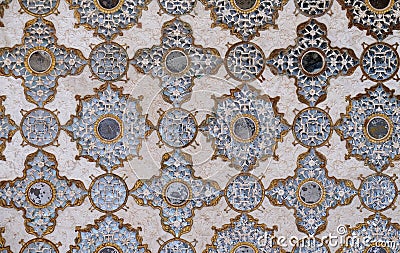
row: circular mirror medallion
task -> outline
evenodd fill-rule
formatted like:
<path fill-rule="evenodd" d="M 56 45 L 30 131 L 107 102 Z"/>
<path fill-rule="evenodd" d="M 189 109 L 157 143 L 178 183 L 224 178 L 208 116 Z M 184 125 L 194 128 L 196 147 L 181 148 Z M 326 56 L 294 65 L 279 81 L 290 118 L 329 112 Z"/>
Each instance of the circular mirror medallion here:
<path fill-rule="evenodd" d="M 174 207 L 178 207 L 182 206 L 188 202 L 190 198 L 191 192 L 189 187 L 186 183 L 179 181 L 175 181 L 170 183 L 164 188 L 163 196 L 168 204 Z"/>
<path fill-rule="evenodd" d="M 48 204 L 52 202 L 55 196 L 55 190 L 52 184 L 49 182 L 42 180 L 37 180 L 30 184 L 30 185 L 27 189 L 26 193 L 28 198 L 27 198 L 34 206 L 41 207 L 47 206 Z"/>
<path fill-rule="evenodd" d="M 117 141 L 122 137 L 123 133 L 123 125 L 121 119 L 116 116 L 111 114 L 107 114 L 100 117 L 95 123 L 95 131 L 96 137 L 100 139 L 102 142 L 109 143 L 113 143 Z"/>
<path fill-rule="evenodd" d="M 371 142 L 380 143 L 385 141 L 389 139 L 391 136 L 393 129 L 391 121 L 386 115 L 382 114 L 376 114 L 369 116 L 366 120 L 363 128 L 367 137 Z"/>
<path fill-rule="evenodd" d="M 185 72 L 189 66 L 189 59 L 187 55 L 181 50 L 176 49 L 170 51 L 165 55 L 164 60 L 165 67 L 167 71 L 173 74 L 179 74 Z"/>
<path fill-rule="evenodd" d="M 300 62 L 300 65 L 304 72 L 309 75 L 317 75 L 321 73 L 325 68 L 326 63 L 324 53 L 318 49 L 311 49 L 302 54 Z"/>
<path fill-rule="evenodd" d="M 27 55 L 25 63 L 26 68 L 33 74 L 36 75 L 43 75 L 47 74 L 54 68 L 55 64 L 55 58 L 52 52 L 49 50 L 45 48 L 39 47 L 37 47 L 30 50 Z"/>
<path fill-rule="evenodd" d="M 258 121 L 253 115 L 247 114 L 242 114 L 237 116 L 232 120 L 230 128 L 231 135 L 235 138 L 234 139 L 240 142 L 250 142 L 254 140 L 258 134 L 259 130 L 259 126 Z"/>
<path fill-rule="evenodd" d="M 248 13 L 253 11 L 258 8 L 260 4 L 260 0 L 231 0 L 231 3 L 236 10 L 242 13 Z"/>
<path fill-rule="evenodd" d="M 310 179 L 303 181 L 299 186 L 297 190 L 297 197 L 300 202 L 304 205 L 308 207 L 314 207 L 321 203 L 324 199 L 325 195 L 324 189 L 322 185 L 319 181 L 313 179 Z"/>
<path fill-rule="evenodd" d="M 377 14 L 383 14 L 391 9 L 394 5 L 395 1 L 393 0 L 366 0 L 366 4 L 369 9 L 373 12 Z"/>
<path fill-rule="evenodd" d="M 251 243 L 247 242 L 241 242 L 234 246 L 230 253 L 258 253 L 258 250 L 256 246 Z"/>
<path fill-rule="evenodd" d="M 117 245 L 110 243 L 106 243 L 101 245 L 96 249 L 95 253 L 122 253 L 122 251 Z"/>
<path fill-rule="evenodd" d="M 122 7 L 124 0 L 95 0 L 94 2 L 97 8 L 101 11 L 105 13 L 113 13 L 117 11 Z"/>

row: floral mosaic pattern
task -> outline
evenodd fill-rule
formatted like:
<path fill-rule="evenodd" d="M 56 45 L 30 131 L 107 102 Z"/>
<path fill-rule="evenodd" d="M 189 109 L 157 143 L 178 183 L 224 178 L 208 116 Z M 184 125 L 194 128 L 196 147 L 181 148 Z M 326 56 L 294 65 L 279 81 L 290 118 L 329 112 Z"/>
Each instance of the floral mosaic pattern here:
<path fill-rule="evenodd" d="M 207 10 L 210 10 L 210 15 L 213 20 L 212 27 L 220 26 L 224 29 L 229 29 L 232 35 L 236 36 L 243 41 L 248 41 L 260 35 L 259 31 L 268 29 L 270 27 L 276 28 L 277 26 L 275 22 L 278 17 L 278 13 L 288 1 L 286 0 L 262 1 L 263 0 L 249 1 L 245 2 L 236 0 L 200 0 L 205 6 Z"/>
<path fill-rule="evenodd" d="M 125 29 L 129 29 L 137 24 L 143 10 L 147 10 L 147 5 L 151 2 L 148 0 L 123 0 L 117 1 L 85 0 L 66 0 L 70 6 L 70 9 L 74 10 L 74 14 L 77 20 L 76 26 L 83 26 L 89 30 L 95 30 L 94 35 L 99 36 L 103 39 L 108 41 L 113 39 L 119 35 L 123 35 L 122 30 Z"/>
<path fill-rule="evenodd" d="M 189 14 L 194 8 L 197 2 L 196 0 L 185 0 L 181 1 L 167 0 L 158 0 L 158 2 L 162 11 L 171 15 L 178 16 L 186 14 Z"/>
<path fill-rule="evenodd" d="M 259 224 L 258 220 L 247 214 L 242 214 L 231 220 L 230 224 L 225 225 L 219 229 L 212 227 L 215 232 L 212 238 L 212 243 L 207 245 L 207 249 L 202 252 L 205 253 L 215 253 L 238 252 L 246 252 L 279 253 L 285 252 L 278 246 L 273 238 L 276 227 L 269 228 L 264 224 Z"/>
<path fill-rule="evenodd" d="M 400 2 L 393 0 L 387 1 L 383 1 L 379 4 L 380 3 L 376 1 L 366 0 L 337 0 L 342 7 L 342 9 L 346 10 L 349 21 L 349 27 L 355 26 L 361 30 L 366 30 L 368 35 L 372 36 L 376 39 L 380 41 L 384 40 L 387 36 L 393 33 L 393 30 L 397 30 L 400 29 L 400 17 L 399 13 L 400 9 Z"/>
<path fill-rule="evenodd" d="M 22 84 L 24 86 L 26 99 L 36 105 L 41 106 L 53 100 L 56 93 L 59 78 L 69 75 L 77 75 L 81 73 L 87 62 L 79 50 L 67 48 L 63 46 L 58 46 L 54 26 L 51 22 L 41 18 L 37 18 L 26 23 L 22 40 L 23 44 L 17 45 L 12 48 L 0 48 L 0 73 L 4 75 L 10 75 L 24 80 Z"/>
<path fill-rule="evenodd" d="M 96 220 L 95 221 L 95 225 L 88 225 L 84 228 L 77 227 L 78 234 L 79 233 L 76 239 L 76 245 L 70 246 L 68 253 L 107 252 L 125 252 L 146 253 L 150 253 L 146 244 L 142 244 L 142 239 L 139 235 L 140 227 L 135 229 L 131 225 L 123 223 L 123 220 L 114 215 L 105 215 Z"/>
<path fill-rule="evenodd" d="M 346 110 L 346 114 L 341 114 L 341 118 L 336 123 L 335 129 L 343 141 L 346 141 L 346 147 L 348 151 L 346 158 L 354 157 L 358 160 L 362 161 L 372 169 L 378 172 L 384 171 L 389 166 L 394 166 L 393 161 L 400 159 L 400 137 L 399 133 L 400 125 L 399 96 L 393 96 L 394 91 L 389 89 L 382 84 L 378 84 L 367 90 L 365 94 L 359 94 L 352 98 L 348 97 L 349 104 Z"/>
<path fill-rule="evenodd" d="M 217 50 L 212 48 L 204 48 L 195 44 L 191 26 L 177 18 L 165 23 L 162 29 L 161 45 L 154 46 L 150 48 L 141 49 L 137 51 L 132 61 L 133 66 L 141 73 L 146 74 L 150 73 L 155 78 L 160 79 L 164 100 L 175 105 L 179 105 L 190 97 L 191 89 L 194 84 L 194 79 L 201 76 L 215 74 L 223 63 Z"/>
<path fill-rule="evenodd" d="M 355 227 L 349 229 L 346 239 L 346 242 L 351 242 L 346 245 L 344 245 L 336 252 L 339 253 L 377 252 L 384 252 L 393 253 L 399 251 L 400 239 L 400 225 L 396 223 L 391 223 L 391 219 L 379 213 L 376 213 L 364 220 L 364 223 L 357 224 Z M 368 240 L 353 240 L 356 238 L 368 238 Z"/>
<path fill-rule="evenodd" d="M 79 102 L 76 115 L 72 115 L 71 118 L 64 127 L 73 140 L 77 142 L 77 146 L 79 151 L 79 156 L 86 158 L 90 161 L 94 162 L 103 169 L 109 172 L 123 165 L 123 161 L 139 156 L 139 151 L 142 140 L 146 137 L 146 133 L 149 129 L 146 123 L 146 117 L 142 115 L 139 100 L 133 98 L 129 95 L 122 93 L 122 88 L 118 88 L 112 84 L 107 83 L 102 85 L 99 89 L 95 89 L 95 95 L 88 95 L 83 98 L 77 97 Z"/>
<path fill-rule="evenodd" d="M 356 196 L 357 192 L 353 184 L 350 180 L 338 180 L 327 175 L 326 162 L 326 158 L 314 149 L 310 149 L 307 153 L 300 155 L 298 159 L 298 165 L 294 177 L 290 176 L 285 179 L 274 179 L 266 191 L 266 195 L 273 204 L 280 206 L 282 205 L 295 210 L 296 223 L 299 230 L 312 236 L 318 234 L 325 229 L 327 222 L 328 210 L 339 206 L 351 204 L 352 199 Z"/>
<path fill-rule="evenodd" d="M 332 5 L 333 1 L 334 0 L 296 0 L 295 3 L 297 11 L 306 16 L 315 18 L 323 15 L 329 11 Z"/>
<path fill-rule="evenodd" d="M 25 163 L 24 176 L 11 181 L 4 181 L 0 182 L 0 206 L 4 207 L 13 208 L 24 211 L 25 226 L 28 233 L 41 237 L 52 232 L 56 225 L 57 212 L 64 209 L 69 206 L 78 206 L 82 204 L 87 194 L 84 184 L 76 180 L 70 180 L 65 177 L 61 177 L 58 173 L 57 166 L 57 162 L 54 155 L 41 150 L 38 151 L 28 156 Z"/>
<path fill-rule="evenodd" d="M 326 90 L 329 83 L 329 79 L 341 75 L 351 75 L 355 70 L 359 62 L 352 49 L 332 47 L 330 41 L 327 37 L 327 28 L 324 24 L 312 19 L 297 26 L 297 34 L 296 45 L 287 47 L 286 49 L 275 49 L 269 57 L 267 63 L 271 70 L 274 74 L 285 75 L 295 79 L 295 84 L 297 88 L 297 93 L 299 101 L 310 106 L 314 106 L 325 100 L 327 95 Z"/>
<path fill-rule="evenodd" d="M 7 158 L 3 155 L 3 151 L 5 150 L 7 142 L 11 142 L 13 136 L 18 129 L 17 125 L 15 123 L 11 118 L 10 114 L 5 114 L 5 108 L 3 105 L 3 101 L 7 98 L 4 96 L 0 96 L 0 160 L 4 160 Z"/>
<path fill-rule="evenodd" d="M 139 205 L 149 205 L 155 208 L 160 209 L 160 213 L 163 229 L 177 237 L 190 231 L 193 222 L 194 210 L 204 207 L 213 206 L 217 204 L 223 193 L 216 182 L 195 177 L 190 156 L 180 151 L 176 150 L 163 156 L 163 160 L 161 164 L 161 172 L 159 176 L 154 176 L 150 179 L 144 179 L 137 181 L 130 193 Z"/>
<path fill-rule="evenodd" d="M 260 92 L 246 84 L 238 88 L 232 89 L 230 95 L 225 95 L 220 98 L 214 98 L 215 102 L 214 115 L 208 115 L 206 120 L 201 124 L 201 130 L 213 140 L 214 153 L 213 158 L 220 157 L 224 160 L 229 160 L 233 166 L 245 171 L 249 171 L 256 165 L 258 160 L 264 160 L 270 157 L 276 157 L 275 152 L 277 144 L 289 130 L 289 126 L 283 117 L 283 114 L 278 113 L 276 106 L 279 98 L 271 98 L 266 95 L 260 95 Z"/>
<path fill-rule="evenodd" d="M 77 75 L 81 73 L 87 62 L 80 51 L 76 49 L 67 48 L 57 44 L 57 39 L 55 36 L 55 27 L 51 22 L 41 18 L 37 18 L 26 23 L 24 30 L 24 36 L 22 39 L 23 44 L 16 45 L 12 48 L 0 48 L 0 73 L 7 76 L 11 75 L 17 78 L 23 79 L 23 85 L 25 92 L 26 99 L 36 105 L 41 106 L 53 100 L 56 93 L 59 78 L 69 75 Z"/>

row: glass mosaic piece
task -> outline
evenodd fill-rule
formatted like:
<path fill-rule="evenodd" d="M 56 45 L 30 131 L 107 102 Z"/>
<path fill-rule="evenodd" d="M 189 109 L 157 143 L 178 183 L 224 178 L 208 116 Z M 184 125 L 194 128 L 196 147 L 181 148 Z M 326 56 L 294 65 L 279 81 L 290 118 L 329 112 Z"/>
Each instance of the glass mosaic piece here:
<path fill-rule="evenodd" d="M 24 177 L 15 179 L 11 181 L 0 181 L 0 206 L 10 208 L 14 208 L 24 211 L 25 226 L 27 233 L 40 237 L 53 232 L 56 225 L 57 212 L 64 209 L 69 206 L 78 206 L 82 204 L 87 194 L 86 188 L 82 182 L 75 180 L 71 180 L 59 175 L 57 168 L 57 162 L 55 156 L 42 150 L 39 150 L 34 153 L 29 155 L 25 161 L 26 166 L 23 172 Z M 32 252 L 28 250 L 25 252 Z"/>
<path fill-rule="evenodd" d="M 266 1 L 262 0 L 201 0 L 207 10 L 210 10 L 210 15 L 213 21 L 212 27 L 220 27 L 223 29 L 229 29 L 231 34 L 237 36 L 240 40 L 249 41 L 256 36 L 260 36 L 260 31 L 268 29 L 270 27 L 277 28 L 276 21 L 278 17 L 278 11 L 282 10 L 287 1 L 285 0 Z"/>
<path fill-rule="evenodd" d="M 354 157 L 358 160 L 362 161 L 372 169 L 378 172 L 384 171 L 389 166 L 394 166 L 393 161 L 400 159 L 400 144 L 399 140 L 400 136 L 397 130 L 400 124 L 399 119 L 400 112 L 399 107 L 399 96 L 394 95 L 394 91 L 389 89 L 382 84 L 378 84 L 365 91 L 367 92 L 348 99 L 349 103 L 345 114 L 341 114 L 341 118 L 336 122 L 335 127 L 336 132 L 340 135 L 342 141 L 346 141 L 346 147 L 348 151 L 346 158 Z"/>
<path fill-rule="evenodd" d="M 79 104 L 77 108 L 76 115 L 72 115 L 71 118 L 63 128 L 67 131 L 73 141 L 76 141 L 80 156 L 94 162 L 103 169 L 109 172 L 123 165 L 123 161 L 138 157 L 142 141 L 148 134 L 150 123 L 146 121 L 146 116 L 142 115 L 142 111 L 138 100 L 133 98 L 129 95 L 122 93 L 123 89 L 108 83 L 102 85 L 99 89 L 95 89 L 95 95 L 88 95 L 83 98 L 77 97 Z"/>
<path fill-rule="evenodd" d="M 117 216 L 108 214 L 110 215 L 105 215 L 96 220 L 94 225 L 90 224 L 83 228 L 81 227 L 77 227 L 78 236 L 75 240 L 75 245 L 70 246 L 70 250 L 66 253 L 123 253 L 127 252 L 142 253 L 150 253 L 146 244 L 142 244 L 142 237 L 139 235 L 140 227 L 136 228 L 129 224 L 124 224 L 123 218 L 118 218 Z"/>
<path fill-rule="evenodd" d="M 79 50 L 59 45 L 57 43 L 56 31 L 54 26 L 51 22 L 39 17 L 26 23 L 22 40 L 23 44 L 18 44 L 11 48 L 0 48 L 0 74 L 23 79 L 22 85 L 24 88 L 26 99 L 31 102 L 41 107 L 54 99 L 59 78 L 69 75 L 77 75 L 81 73 L 87 62 L 82 54 Z M 36 3 L 39 1 L 30 1 Z"/>
<path fill-rule="evenodd" d="M 213 227 L 214 234 L 211 240 L 211 244 L 207 244 L 206 249 L 202 252 L 207 253 L 224 253 L 228 252 L 237 253 L 255 253 L 259 252 L 272 253 L 283 253 L 285 252 L 280 246 L 276 245 L 276 241 L 274 239 L 274 231 L 277 230 L 276 226 L 269 228 L 264 224 L 259 224 L 257 219 L 254 218 L 250 215 L 244 213 L 230 220 L 230 224 L 223 225 L 221 228 L 217 228 Z"/>
<path fill-rule="evenodd" d="M 94 30 L 94 36 L 99 36 L 103 39 L 109 41 L 113 40 L 117 35 L 123 35 L 122 30 L 129 29 L 138 24 L 140 18 L 143 10 L 147 10 L 147 7 L 151 0 L 71 0 L 67 0 L 70 9 L 74 11 L 74 15 L 77 20 L 76 27 L 82 26 L 89 30 Z"/>
<path fill-rule="evenodd" d="M 205 180 L 195 176 L 190 156 L 176 149 L 170 153 L 164 154 L 160 174 L 149 179 L 142 179 L 137 181 L 130 193 L 139 205 L 147 205 L 160 210 L 161 220 L 163 229 L 177 237 L 190 231 L 194 214 L 194 210 L 204 207 L 208 207 L 216 205 L 223 194 L 223 192 L 215 181 Z"/>
<path fill-rule="evenodd" d="M 219 68 L 222 64 L 222 60 L 217 50 L 212 48 L 204 48 L 195 44 L 192 29 L 189 23 L 182 21 L 178 17 L 163 24 L 162 31 L 161 44 L 149 48 L 139 49 L 131 62 L 138 72 L 145 74 L 151 74 L 152 77 L 160 79 L 161 83 L 163 97 L 166 102 L 176 105 L 181 104 L 190 98 L 192 86 L 194 85 L 194 80 L 205 75 L 209 75 L 216 74 Z"/>
<path fill-rule="evenodd" d="M 314 149 L 310 149 L 309 151 L 299 156 L 295 172 L 295 176 L 290 176 L 285 179 L 274 179 L 266 191 L 266 195 L 273 205 L 282 206 L 295 210 L 296 223 L 299 231 L 303 232 L 311 236 L 321 233 L 327 227 L 328 210 L 341 206 L 350 204 L 352 200 L 356 195 L 357 191 L 350 180 L 338 179 L 327 176 L 326 162 L 326 158 Z"/>
<path fill-rule="evenodd" d="M 331 42 L 327 37 L 327 27 L 314 19 L 311 19 L 306 22 L 301 24 L 297 28 L 297 34 L 296 45 L 287 47 L 286 49 L 277 49 L 273 50 L 268 59 L 267 63 L 274 75 L 284 75 L 295 79 L 295 84 L 297 88 L 297 93 L 299 101 L 313 107 L 326 99 L 327 95 L 326 89 L 329 84 L 329 79 L 342 75 L 346 76 L 352 74 L 358 66 L 359 61 L 352 49 L 332 47 Z"/>
<path fill-rule="evenodd" d="M 273 157 L 277 158 L 275 152 L 278 143 L 289 130 L 289 126 L 281 113 L 278 113 L 276 105 L 280 97 L 271 98 L 267 95 L 261 95 L 259 91 L 246 84 L 234 89 L 232 89 L 230 95 L 225 95 L 219 98 L 213 98 L 216 102 L 213 115 L 208 115 L 206 120 L 202 122 L 200 129 L 213 141 L 214 153 L 213 158 L 220 157 L 224 160 L 229 160 L 232 166 L 236 167 L 243 171 L 248 171 L 257 165 L 257 161 Z"/>

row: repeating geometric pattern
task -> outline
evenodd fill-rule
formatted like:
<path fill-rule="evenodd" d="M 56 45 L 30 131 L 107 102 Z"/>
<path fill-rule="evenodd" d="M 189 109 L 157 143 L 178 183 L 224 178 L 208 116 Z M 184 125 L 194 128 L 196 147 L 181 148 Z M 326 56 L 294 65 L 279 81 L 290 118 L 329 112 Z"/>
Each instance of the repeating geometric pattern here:
<path fill-rule="evenodd" d="M 57 44 L 57 38 L 54 36 L 56 31 L 54 25 L 49 21 L 39 18 L 27 22 L 24 29 L 24 35 L 22 39 L 22 44 L 16 45 L 12 48 L 0 48 L 0 74 L 23 79 L 22 85 L 24 88 L 26 99 L 31 102 L 41 107 L 54 99 L 59 78 L 69 75 L 77 75 L 81 73 L 87 62 L 82 54 L 79 50 L 67 48 Z"/>
<path fill-rule="evenodd" d="M 164 155 L 161 165 L 161 172 L 159 176 L 154 176 L 150 179 L 144 179 L 137 181 L 130 193 L 139 205 L 149 205 L 160 210 L 162 225 L 164 230 L 178 237 L 182 234 L 189 232 L 193 223 L 194 209 L 198 209 L 203 207 L 216 205 L 223 194 L 218 185 L 215 181 L 205 180 L 194 176 L 194 171 L 192 168 L 191 156 L 180 151 L 174 151 Z"/>
<path fill-rule="evenodd" d="M 277 28 L 276 21 L 278 17 L 278 11 L 282 10 L 284 5 L 289 1 L 285 0 L 276 0 L 272 1 L 256 0 L 249 1 L 229 0 L 201 0 L 207 10 L 210 10 L 210 15 L 213 21 L 212 28 L 218 26 L 222 27 L 224 29 L 229 29 L 231 34 L 236 36 L 243 41 L 248 41 L 252 39 L 256 36 L 260 36 L 259 31 L 268 29 L 270 27 Z"/>
<path fill-rule="evenodd" d="M 150 0 L 129 0 L 111 1 L 93 0 L 95 1 L 87 0 L 67 0 L 71 10 L 74 10 L 74 15 L 77 20 L 75 27 L 83 26 L 89 30 L 95 30 L 94 36 L 98 36 L 107 41 L 114 39 L 117 35 L 123 35 L 121 29 L 129 29 L 137 24 L 143 10 L 147 10 L 147 6 L 150 2 Z"/>
<path fill-rule="evenodd" d="M 25 220 L 25 228 L 28 233 L 41 237 L 52 232 L 56 225 L 57 212 L 64 209 L 69 206 L 77 206 L 82 204 L 87 194 L 85 187 L 82 182 L 75 180 L 70 180 L 65 177 L 61 177 L 58 173 L 57 166 L 57 162 L 55 156 L 42 150 L 39 150 L 34 153 L 29 155 L 25 162 L 24 176 L 11 181 L 4 181 L 0 182 L 0 206 L 11 208 L 15 208 L 24 212 L 23 216 Z"/>
<path fill-rule="evenodd" d="M 194 79 L 206 75 L 215 74 L 222 64 L 218 50 L 211 48 L 204 48 L 195 44 L 191 25 L 182 21 L 178 18 L 176 18 L 163 24 L 162 31 L 161 44 L 151 48 L 139 49 L 136 53 L 132 61 L 133 66 L 141 73 L 146 74 L 151 73 L 152 77 L 160 79 L 164 100 L 175 105 L 179 105 L 189 99 L 192 87 L 194 84 Z"/>
<path fill-rule="evenodd" d="M 18 95 L 19 90 L 5 78 L 0 81 L 0 161 L 0 174 L 8 179 L 0 182 L 0 208 L 14 208 L 10 212 L 21 211 L 24 227 L 16 217 L 0 219 L 0 253 L 16 252 L 25 253 L 97 253 L 150 252 L 133 223 L 140 222 L 151 249 L 159 253 L 282 253 L 289 249 L 293 253 L 333 253 L 333 245 L 315 235 L 331 233 L 334 217 L 328 215 L 331 209 L 338 208 L 348 214 L 356 209 L 373 213 L 362 223 L 337 227 L 337 233 L 347 236 L 337 252 L 394 253 L 400 250 L 400 225 L 390 221 L 398 218 L 396 207 L 399 193 L 396 166 L 400 156 L 399 97 L 385 85 L 396 88 L 400 61 L 396 39 L 400 25 L 400 0 L 338 0 L 343 10 L 338 12 L 333 0 L 295 0 L 286 6 L 287 0 L 201 0 L 212 19 L 205 17 L 196 0 L 156 0 L 89 0 L 0 0 L 0 17 L 9 19 L 3 24 L 0 20 L 0 76 L 10 76 L 21 79 L 25 97 L 35 107 L 27 107 Z M 278 213 L 274 217 L 278 226 L 267 227 L 264 213 L 274 212 L 270 204 L 294 210 L 296 228 L 307 235 L 295 245 L 285 245 L 275 235 L 278 227 L 292 230 Z M 93 225 L 79 222 L 74 244 L 66 246 L 64 238 L 52 241 L 43 237 L 59 238 L 69 233 L 59 213 L 70 206 L 82 213 L 82 217 L 67 217 L 73 221 L 95 216 Z M 72 164 L 88 164 L 90 168 L 77 168 L 72 174 L 82 171 L 78 178 L 88 184 L 59 175 L 59 170 L 68 170 L 74 156 L 76 160 L 83 157 L 92 163 L 76 162 Z M 345 149 L 345 160 L 353 157 L 365 163 L 350 171 L 346 161 L 339 161 L 331 151 Z M 21 21 L 25 21 L 21 43 L 14 45 L 14 36 L 2 33 Z M 145 212 L 136 212 L 137 204 L 159 210 L 160 222 L 149 223 Z M 221 158 L 234 168 L 217 168 L 208 160 L 199 160 L 205 151 L 209 152 L 207 159 Z M 351 30 L 334 30 L 347 24 L 346 13 L 350 26 L 356 26 L 373 37 L 369 39 L 357 32 L 347 37 Z M 228 224 L 216 227 L 208 219 L 226 218 L 231 209 L 237 213 Z M 66 43 L 78 43 L 80 50 L 57 44 L 56 29 Z M 76 41 L 70 36 L 81 32 L 71 28 L 76 19 L 75 28 L 82 27 L 92 31 L 77 36 L 83 41 Z M 292 154 L 304 148 L 308 149 L 298 156 L 296 169 L 285 165 L 295 159 Z M 369 86 L 364 94 L 350 94 L 360 84 Z M 214 231 L 210 244 L 204 246 L 203 233 Z M 76 95 L 76 114 L 65 120 L 75 106 L 68 95 Z M 145 159 L 127 164 L 133 157 L 142 158 L 139 153 L 144 143 L 148 149 L 141 152 Z M 308 106 L 300 108 L 290 95 L 296 88 L 298 101 Z M 327 175 L 344 171 L 348 179 L 338 179 Z M 203 35 L 206 22 L 223 29 L 213 29 Z M 339 135 L 344 145 L 330 147 L 336 141 L 333 131 Z M 336 159 L 327 169 L 327 159 L 320 149 Z M 280 169 L 290 176 L 283 179 L 273 178 Z M 148 172 L 159 168 L 159 174 L 140 177 L 142 172 Z M 338 115 L 338 107 L 348 102 L 346 112 Z M 3 12 L 18 7 L 21 16 Z M 290 130 L 292 134 L 284 145 L 278 144 Z M 158 79 L 145 83 L 143 73 Z M 295 79 L 295 86 L 287 86 L 286 77 Z M 354 170 L 373 169 L 363 175 L 355 174 Z M 22 176 L 12 179 L 8 178 L 9 170 Z M 34 238 L 21 238 L 23 228 Z M 281 42 L 290 40 L 296 37 L 293 47 Z M 66 146 L 78 148 L 72 156 Z M 194 37 L 198 37 L 204 47 L 195 44 Z M 153 130 L 157 132 L 156 138 L 147 138 Z M 331 40 L 337 45 L 350 45 L 340 48 L 331 46 Z M 258 163 L 271 157 L 277 161 Z M 279 29 L 279 31 L 259 32 L 270 28 Z M 284 118 L 294 117 L 290 126 Z M 357 206 L 350 205 L 357 194 Z M 393 32 L 392 41 L 383 42 Z M 160 85 L 160 93 L 150 94 Z M 72 138 L 66 141 L 62 130 Z M 7 244 L 2 236 L 6 227 Z M 314 19 L 323 16 L 324 24 Z M 87 89 L 95 84 L 94 94 Z M 57 91 L 75 93 L 56 95 Z M 94 175 L 86 172 L 102 169 Z M 155 119 L 157 124 L 152 124 L 147 117 Z M 264 69 L 268 64 L 273 75 Z M 170 105 L 158 102 L 161 97 Z M 148 6 L 155 9 L 142 13 Z M 154 160 L 155 168 L 147 168 Z M 197 236 L 203 240 L 199 248 Z M 255 44 L 250 41 L 261 35 Z M 17 241 L 22 245 L 13 250 Z M 124 213 L 125 221 L 117 216 Z M 336 17 L 343 18 L 335 25 Z M 19 126 L 11 119 L 19 119 Z M 67 5 L 72 11 L 63 11 Z M 160 44 L 151 42 L 160 38 Z M 330 84 L 331 77 L 338 79 Z M 265 181 L 271 182 L 265 189 Z"/>
<path fill-rule="evenodd" d="M 359 94 L 353 98 L 347 97 L 349 104 L 346 109 L 346 114 L 341 114 L 341 118 L 336 123 L 335 129 L 342 139 L 346 141 L 346 147 L 348 151 L 346 158 L 354 157 L 358 160 L 364 161 L 365 165 L 378 172 L 382 172 L 390 166 L 394 166 L 393 161 L 400 159 L 400 97 L 394 95 L 394 90 L 391 90 L 382 84 L 378 84 L 366 90 L 366 94 Z"/>
<path fill-rule="evenodd" d="M 114 252 L 150 253 L 146 244 L 142 244 L 142 239 L 139 235 L 140 227 L 135 229 L 131 225 L 123 223 L 123 220 L 114 215 L 105 215 L 96 220 L 95 221 L 95 225 L 89 225 L 85 228 L 77 227 L 76 231 L 78 231 L 78 236 L 75 241 L 77 245 L 70 246 L 68 253 L 93 252 L 105 253 Z"/>
<path fill-rule="evenodd" d="M 79 156 L 94 162 L 104 170 L 109 172 L 123 165 L 123 161 L 138 157 L 142 140 L 146 137 L 146 133 L 148 129 L 146 122 L 146 116 L 142 115 L 139 100 L 133 98 L 129 95 L 122 93 L 123 89 L 109 83 L 104 83 L 99 89 L 95 89 L 95 95 L 88 95 L 83 98 L 76 97 L 79 102 L 76 112 L 63 128 L 66 130 L 73 140 L 77 142 L 77 147 L 79 151 Z"/>
<path fill-rule="evenodd" d="M 275 74 L 286 75 L 295 79 L 299 101 L 313 107 L 326 99 L 326 91 L 330 78 L 340 75 L 351 75 L 358 65 L 359 61 L 352 49 L 331 47 L 331 42 L 327 37 L 327 28 L 324 24 L 312 19 L 297 26 L 297 37 L 295 46 L 290 46 L 285 49 L 275 49 L 269 57 L 267 63 L 271 70 Z"/>
<path fill-rule="evenodd" d="M 337 0 L 342 7 L 342 9 L 346 10 L 349 21 L 349 27 L 355 26 L 361 30 L 367 30 L 367 34 L 372 36 L 379 41 L 383 40 L 395 30 L 400 29 L 400 17 L 399 13 L 400 9 L 400 2 L 396 0 L 377 1 L 371 0 Z"/>
<path fill-rule="evenodd" d="M 275 151 L 277 147 L 277 142 L 282 141 L 283 137 L 289 130 L 289 126 L 281 113 L 278 113 L 277 104 L 279 97 L 275 98 L 271 98 L 267 95 L 260 95 L 260 92 L 246 84 L 233 90 L 232 88 L 230 95 L 225 95 L 219 98 L 212 98 L 215 100 L 214 115 L 208 115 L 206 120 L 201 124 L 201 130 L 213 140 L 214 153 L 213 158 L 220 157 L 224 160 L 229 160 L 232 166 L 237 167 L 244 171 L 248 171 L 257 165 L 257 160 L 264 160 L 271 157 L 277 158 Z"/>
<path fill-rule="evenodd" d="M 266 195 L 274 205 L 282 205 L 295 210 L 296 223 L 299 230 L 312 236 L 318 234 L 325 229 L 327 222 L 328 210 L 339 206 L 351 204 L 352 199 L 356 196 L 357 192 L 353 184 L 350 180 L 338 180 L 327 175 L 326 162 L 326 158 L 320 153 L 311 148 L 307 153 L 301 154 L 298 159 L 298 166 L 295 172 L 295 176 L 284 179 L 274 179 L 266 191 Z"/>

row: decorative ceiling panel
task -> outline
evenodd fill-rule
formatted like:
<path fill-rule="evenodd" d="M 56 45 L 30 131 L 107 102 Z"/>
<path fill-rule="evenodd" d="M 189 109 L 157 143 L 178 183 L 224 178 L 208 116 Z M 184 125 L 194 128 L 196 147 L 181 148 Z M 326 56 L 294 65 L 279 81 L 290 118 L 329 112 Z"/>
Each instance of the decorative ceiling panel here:
<path fill-rule="evenodd" d="M 41 253 L 123 253 L 127 252 L 190 253 L 300 253 L 328 252 L 400 253 L 400 216 L 397 209 L 400 148 L 399 37 L 400 0 L 181 0 L 177 1 L 163 0 L 0 0 L 0 252 Z"/>

